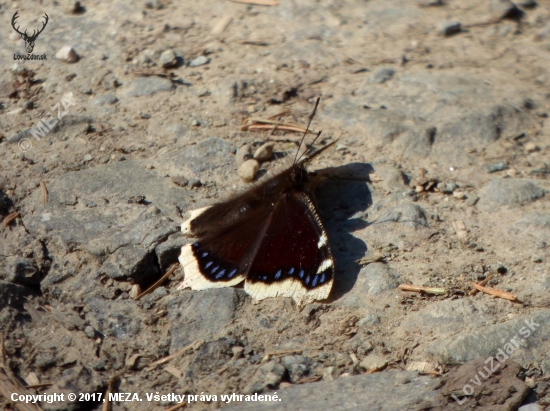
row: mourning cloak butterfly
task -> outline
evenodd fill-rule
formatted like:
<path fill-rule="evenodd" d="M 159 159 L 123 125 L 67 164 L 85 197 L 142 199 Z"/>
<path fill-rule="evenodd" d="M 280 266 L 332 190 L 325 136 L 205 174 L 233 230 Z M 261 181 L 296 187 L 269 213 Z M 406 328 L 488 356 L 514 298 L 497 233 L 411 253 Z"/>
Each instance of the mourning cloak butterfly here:
<path fill-rule="evenodd" d="M 208 207 L 192 211 L 190 219 L 182 224 L 182 233 L 197 237 L 196 243 L 184 245 L 179 260 L 184 268 L 185 278 L 177 289 L 189 288 L 196 290 L 232 286 L 244 281 L 244 290 L 259 301 L 268 297 L 291 297 L 301 306 L 316 300 L 327 299 L 332 287 L 334 276 L 334 264 L 326 232 L 307 190 L 308 175 L 305 164 L 333 144 L 332 143 L 301 159 L 297 154 L 291 167 L 249 190 L 233 198 Z M 318 99 L 309 121 L 311 122 L 319 101 Z"/>

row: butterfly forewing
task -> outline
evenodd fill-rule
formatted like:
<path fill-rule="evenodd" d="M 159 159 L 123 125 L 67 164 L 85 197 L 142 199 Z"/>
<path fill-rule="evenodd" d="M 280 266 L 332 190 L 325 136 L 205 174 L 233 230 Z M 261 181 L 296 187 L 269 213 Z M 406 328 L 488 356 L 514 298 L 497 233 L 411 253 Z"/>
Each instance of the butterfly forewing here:
<path fill-rule="evenodd" d="M 270 209 L 251 198 L 247 202 L 245 198 L 237 204 L 219 204 L 207 209 L 202 210 L 200 215 L 192 215 L 190 220 L 182 225 L 182 231 L 188 231 L 192 234 L 200 233 L 196 242 L 183 247 L 179 260 L 184 268 L 185 280 L 178 288 L 180 289 L 188 287 L 197 290 L 230 286 L 237 284 L 243 280 L 253 257 L 253 251 L 261 235 L 261 227 L 267 227 L 269 218 Z"/>

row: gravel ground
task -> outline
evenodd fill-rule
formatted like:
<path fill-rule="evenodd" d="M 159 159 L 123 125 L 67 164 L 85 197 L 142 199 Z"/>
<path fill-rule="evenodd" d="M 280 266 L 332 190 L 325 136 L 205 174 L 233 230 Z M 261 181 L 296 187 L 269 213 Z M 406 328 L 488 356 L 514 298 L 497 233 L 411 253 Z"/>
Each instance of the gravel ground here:
<path fill-rule="evenodd" d="M 67 393 L 136 393 L 143 401 L 110 401 L 111 410 L 168 410 L 179 402 L 172 394 L 185 395 L 190 410 L 271 410 L 550 410 L 550 250 L 550 121 L 550 5 L 547 1 L 403 0 L 337 1 L 283 0 L 264 6 L 217 0 L 206 7 L 198 1 L 20 1 L 0 1 L 0 49 L 4 64 L 0 72 L 0 229 L 0 329 L 4 338 L 4 363 L 0 365 L 1 407 L 15 410 L 8 384 L 35 386 L 18 392 L 66 394 L 64 401 L 38 403 L 42 410 L 101 410 L 104 402 L 88 397 L 85 402 L 67 400 Z M 253 301 L 241 287 L 195 291 L 175 289 L 184 277 L 181 267 L 153 292 L 137 300 L 135 294 L 156 282 L 178 258 L 181 246 L 190 242 L 179 230 L 189 211 L 232 196 L 290 166 L 301 136 L 292 132 L 243 130 L 250 117 L 306 126 L 317 96 L 322 98 L 311 128 L 324 131 L 318 146 L 339 141 L 309 166 L 320 177 L 315 194 L 335 259 L 335 283 L 329 299 L 299 308 L 287 297 Z M 16 10 L 21 31 L 40 28 L 47 12 L 48 24 L 36 39 L 33 54 L 46 55 L 46 60 L 15 60 L 25 53 L 25 43 L 9 24 Z M 255 165 L 238 168 L 244 154 L 268 143 L 273 143 L 274 156 Z M 472 281 L 517 297 L 512 301 L 472 291 Z M 445 294 L 416 293 L 397 288 L 402 284 L 445 289 Z M 170 362 L 152 363 L 175 353 Z"/>

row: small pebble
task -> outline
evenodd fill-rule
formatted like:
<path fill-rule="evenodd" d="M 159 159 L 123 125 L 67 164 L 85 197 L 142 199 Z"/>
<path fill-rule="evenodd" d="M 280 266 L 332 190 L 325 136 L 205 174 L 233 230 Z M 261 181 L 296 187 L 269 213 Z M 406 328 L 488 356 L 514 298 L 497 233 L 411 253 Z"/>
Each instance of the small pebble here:
<path fill-rule="evenodd" d="M 140 118 L 143 119 L 150 119 L 151 117 L 151 115 L 147 113 L 144 113 L 140 112 Z"/>
<path fill-rule="evenodd" d="M 541 257 L 535 255 L 531 257 L 531 261 L 537 263 L 541 263 L 543 261 Z"/>
<path fill-rule="evenodd" d="M 188 185 L 192 188 L 198 188 L 202 186 L 202 182 L 198 179 L 190 179 Z"/>
<path fill-rule="evenodd" d="M 86 154 L 83 158 L 84 163 L 85 162 L 88 162 L 92 160 L 92 156 L 90 154 Z"/>
<path fill-rule="evenodd" d="M 147 163 L 146 168 L 150 170 L 155 168 L 154 165 L 150 164 L 148 164 Z"/>
<path fill-rule="evenodd" d="M 360 367 L 366 370 L 375 369 L 381 369 L 383 368 L 387 365 L 388 361 L 383 357 L 379 355 L 373 354 L 371 354 L 364 358 L 360 363 Z"/>
<path fill-rule="evenodd" d="M 519 11 L 512 1 L 508 0 L 490 0 L 489 5 L 489 12 L 492 18 L 498 19 L 509 18 L 516 16 L 520 13 Z"/>
<path fill-rule="evenodd" d="M 172 182 L 176 185 L 182 187 L 188 186 L 189 180 L 182 176 L 175 176 L 173 177 L 172 178 Z"/>
<path fill-rule="evenodd" d="M 252 157 L 252 148 L 249 144 L 245 144 L 237 150 L 236 155 L 236 161 L 238 166 L 242 165 L 245 161 L 250 160 Z"/>
<path fill-rule="evenodd" d="M 129 294 L 132 299 L 136 299 L 137 296 L 141 294 L 141 288 L 138 284 L 134 284 L 131 289 L 129 293 Z"/>
<path fill-rule="evenodd" d="M 465 203 L 468 206 L 474 206 L 479 200 L 480 199 L 479 196 L 473 196 L 467 199 Z"/>
<path fill-rule="evenodd" d="M 492 173 L 505 170 L 508 169 L 508 168 L 507 164 L 503 161 L 501 161 L 496 163 L 487 165 L 485 167 L 486 172 L 491 173 Z"/>
<path fill-rule="evenodd" d="M 527 153 L 531 153 L 537 151 L 541 150 L 540 149 L 536 144 L 532 142 L 528 142 L 525 146 L 525 152 Z"/>
<path fill-rule="evenodd" d="M 243 181 L 248 182 L 252 181 L 256 175 L 259 169 L 259 165 L 258 161 L 254 159 L 250 159 L 242 163 L 239 167 L 237 172 L 239 176 Z"/>
<path fill-rule="evenodd" d="M 168 49 L 161 53 L 159 60 L 159 64 L 164 68 L 169 68 L 175 66 L 177 63 L 177 59 L 176 55 L 173 50 Z"/>
<path fill-rule="evenodd" d="M 512 168 L 508 170 L 507 170 L 505 174 L 511 177 L 515 177 L 518 173 L 518 171 L 516 169 Z"/>
<path fill-rule="evenodd" d="M 77 61 L 78 61 L 79 57 L 73 48 L 69 46 L 64 46 L 56 53 L 55 57 L 58 59 L 67 63 L 73 63 Z"/>
<path fill-rule="evenodd" d="M 273 155 L 273 150 L 274 144 L 272 143 L 265 143 L 255 151 L 253 158 L 261 162 L 262 161 L 267 161 L 271 159 Z"/>
<path fill-rule="evenodd" d="M 85 326 L 84 332 L 87 337 L 91 339 L 94 339 L 96 334 L 94 328 L 91 326 L 87 326 L 86 328 Z"/>
<path fill-rule="evenodd" d="M 439 191 L 445 194 L 452 194 L 454 190 L 455 190 L 459 187 L 454 183 L 445 183 L 441 182 L 437 184 L 437 187 Z"/>
<path fill-rule="evenodd" d="M 492 264 L 488 267 L 488 271 L 491 273 L 496 274 L 500 274 L 502 275 L 506 273 L 507 272 L 507 268 L 503 265 L 499 263 L 495 263 L 497 264 Z"/>
<path fill-rule="evenodd" d="M 461 32 L 461 23 L 457 21 L 444 21 L 439 24 L 438 29 L 438 33 L 440 36 L 444 36 L 446 37 L 451 36 L 460 32 Z"/>
<path fill-rule="evenodd" d="M 81 1 L 71 0 L 65 0 L 63 3 L 63 9 L 65 13 L 72 14 L 78 14 L 83 12 L 84 10 L 80 2 Z"/>
<path fill-rule="evenodd" d="M 462 200 L 466 198 L 466 194 L 464 192 L 458 191 L 454 191 L 452 196 L 458 199 Z"/>
<path fill-rule="evenodd" d="M 204 65 L 209 63 L 210 61 L 210 59 L 208 57 L 204 56 L 198 56 L 190 62 L 189 61 L 189 66 L 192 67 L 196 67 Z"/>

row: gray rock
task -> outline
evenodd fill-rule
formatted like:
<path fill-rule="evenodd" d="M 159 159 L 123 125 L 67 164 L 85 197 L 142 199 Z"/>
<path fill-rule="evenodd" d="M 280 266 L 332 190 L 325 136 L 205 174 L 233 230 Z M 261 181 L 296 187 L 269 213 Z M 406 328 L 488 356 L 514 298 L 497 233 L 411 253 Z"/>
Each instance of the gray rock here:
<path fill-rule="evenodd" d="M 179 255 L 181 251 L 181 247 L 189 241 L 179 233 L 176 233 L 169 236 L 167 240 L 159 244 L 155 249 L 155 253 L 162 272 L 165 272 L 172 264 L 177 262 Z"/>
<path fill-rule="evenodd" d="M 218 179 L 225 174 L 224 172 L 234 173 L 235 166 L 233 153 L 235 152 L 236 148 L 234 144 L 217 138 L 208 138 L 195 145 L 188 147 L 181 151 L 174 153 L 173 160 L 167 158 L 167 161 L 173 161 L 176 168 L 190 180 L 194 178 L 199 180 L 209 178 Z"/>
<path fill-rule="evenodd" d="M 88 338 L 93 339 L 96 337 L 96 333 L 93 327 L 91 326 L 87 326 L 86 328 L 85 326 L 84 332 Z"/>
<path fill-rule="evenodd" d="M 79 401 L 78 393 L 90 393 L 97 392 L 101 385 L 101 381 L 95 378 L 93 374 L 85 367 L 79 365 L 75 367 L 65 370 L 52 386 L 43 391 L 47 394 L 55 394 L 62 395 L 64 401 L 57 401 L 50 403 L 44 401 L 40 404 L 45 411 L 76 411 L 82 409 L 86 402 Z M 74 401 L 68 398 L 70 393 L 76 393 Z M 90 406 L 93 404 L 88 402 Z"/>
<path fill-rule="evenodd" d="M 439 24 L 438 29 L 438 34 L 441 36 L 451 36 L 460 32 L 461 32 L 461 23 L 458 21 L 444 21 Z"/>
<path fill-rule="evenodd" d="M 176 55 L 173 50 L 169 49 L 161 53 L 159 60 L 159 63 L 161 67 L 166 68 L 172 67 L 176 65 L 177 63 L 177 59 Z"/>
<path fill-rule="evenodd" d="M 416 332 L 425 333 L 429 333 L 434 336 L 444 338 L 458 329 L 463 330 L 475 329 L 486 326 L 491 311 L 485 302 L 471 299 L 461 299 L 459 300 L 450 300 L 438 301 L 421 308 L 417 312 L 412 312 L 407 315 L 407 321 L 402 322 L 400 326 L 406 333 Z"/>
<path fill-rule="evenodd" d="M 357 326 L 362 327 L 372 327 L 380 323 L 380 316 L 371 313 L 362 318 L 357 322 Z"/>
<path fill-rule="evenodd" d="M 303 384 L 294 386 L 277 393 L 279 401 L 271 401 L 262 403 L 260 408 L 256 402 L 241 402 L 227 405 L 223 410 L 230 411 L 256 411 L 260 409 L 264 411 L 285 411 L 291 409 L 344 411 L 355 410 L 363 410 L 392 411 L 397 410 L 420 411 L 446 405 L 447 401 L 437 390 L 440 382 L 428 376 L 418 376 L 416 372 L 391 370 L 387 372 L 341 378 L 331 381 L 324 381 L 311 384 Z"/>
<path fill-rule="evenodd" d="M 375 168 L 375 172 L 377 177 L 381 178 L 387 189 L 389 190 L 404 189 L 405 177 L 402 171 L 392 166 L 382 166 Z"/>
<path fill-rule="evenodd" d="M 498 19 L 514 17 L 520 12 L 512 1 L 508 0 L 490 0 L 489 5 L 489 12 L 492 18 Z"/>
<path fill-rule="evenodd" d="M 142 320 L 139 314 L 139 310 L 134 301 L 130 300 L 120 300 L 112 301 L 97 297 L 92 296 L 84 299 L 84 302 L 89 310 L 86 315 L 86 319 L 93 328 L 105 336 L 112 337 L 119 339 L 129 339 L 136 338 L 142 329 Z"/>
<path fill-rule="evenodd" d="M 490 184 L 481 190 L 480 195 L 481 199 L 480 204 L 490 207 L 507 205 L 512 206 L 517 206 L 526 204 L 537 200 L 545 195 L 545 190 L 534 181 L 523 179 L 509 179 L 493 179 Z"/>
<path fill-rule="evenodd" d="M 210 62 L 210 58 L 201 55 L 190 61 L 189 64 L 190 67 L 196 67 L 207 64 Z"/>
<path fill-rule="evenodd" d="M 397 206 L 390 210 L 383 216 L 377 219 L 380 222 L 399 222 L 408 227 L 417 229 L 428 226 L 427 219 L 427 213 L 421 206 L 410 203 L 406 203 Z"/>
<path fill-rule="evenodd" d="M 133 84 L 133 88 L 127 93 L 129 97 L 133 97 L 150 96 L 163 91 L 171 91 L 174 87 L 174 86 L 171 80 L 162 78 L 154 77 L 140 77 L 135 80 Z"/>
<path fill-rule="evenodd" d="M 99 271 L 100 273 L 117 280 L 139 282 L 145 279 L 158 277 L 160 273 L 156 264 L 155 254 L 142 247 L 134 245 L 118 248 L 106 259 Z"/>
<path fill-rule="evenodd" d="M 368 81 L 371 83 L 378 84 L 382 84 L 392 79 L 395 73 L 395 69 L 388 67 L 381 67 L 383 68 L 379 68 L 369 77 Z"/>
<path fill-rule="evenodd" d="M 543 310 L 516 319 L 493 325 L 489 325 L 470 332 L 463 331 L 459 334 L 436 341 L 427 347 L 427 352 L 433 357 L 445 364 L 461 364 L 479 357 L 486 358 L 490 356 L 495 356 L 502 351 L 507 356 L 525 367 L 530 363 L 538 361 L 550 351 L 550 330 L 546 325 L 550 320 L 550 310 Z"/>
<path fill-rule="evenodd" d="M 32 259 L 16 257 L 7 257 L 4 264 L 5 265 L 4 269 L 6 272 L 6 280 L 17 284 L 26 285 L 30 285 L 30 286 L 39 284 L 42 278 L 42 274 L 36 262 Z"/>
<path fill-rule="evenodd" d="M 105 94 L 100 96 L 93 100 L 92 104 L 96 106 L 112 105 L 118 102 L 118 98 L 115 95 L 111 94 Z"/>
<path fill-rule="evenodd" d="M 290 382 L 295 383 L 304 378 L 309 376 L 313 373 L 312 369 L 314 362 L 311 358 L 305 356 L 299 355 L 292 355 L 283 357 L 282 362 L 284 366 L 287 370 L 289 374 Z"/>
<path fill-rule="evenodd" d="M 231 288 L 219 288 L 200 291 L 184 291 L 183 295 L 169 302 L 167 306 L 170 325 L 171 345 L 170 350 L 171 354 L 184 346 L 198 339 L 207 340 L 222 336 L 224 332 L 224 328 L 231 324 L 236 311 L 244 300 L 246 293 L 242 290 Z"/>
<path fill-rule="evenodd" d="M 221 338 L 217 340 L 207 342 L 201 346 L 196 356 L 190 366 L 185 377 L 191 378 L 193 380 L 198 380 L 207 376 L 218 370 L 230 361 L 233 356 L 233 346 L 243 345 L 234 339 L 225 338 Z"/>
<path fill-rule="evenodd" d="M 529 230 L 529 234 L 533 236 L 543 242 L 550 242 L 550 214 L 547 214 L 539 212 L 530 212 L 523 215 L 514 225 L 514 229 L 518 229 L 522 231 Z"/>
<path fill-rule="evenodd" d="M 453 183 L 447 183 L 441 182 L 437 184 L 437 187 L 439 191 L 445 194 L 451 194 L 458 188 L 457 184 Z"/>
<path fill-rule="evenodd" d="M 274 361 L 269 361 L 258 368 L 255 374 L 244 389 L 244 393 L 247 394 L 261 393 L 267 388 L 272 389 L 276 389 L 281 381 L 286 371 L 284 366 Z"/>
<path fill-rule="evenodd" d="M 397 278 L 390 272 L 387 265 L 383 263 L 372 263 L 362 268 L 359 273 L 357 282 L 358 287 L 363 293 L 367 293 L 371 295 L 376 295 L 388 290 L 396 288 L 398 284 Z"/>
<path fill-rule="evenodd" d="M 505 170 L 509 168 L 508 167 L 507 164 L 503 161 L 502 161 L 495 163 L 486 165 L 485 168 L 485 169 L 488 173 L 492 173 Z"/>

